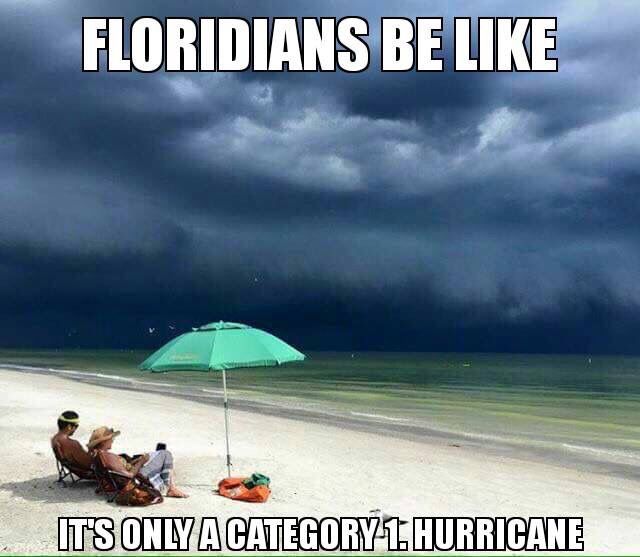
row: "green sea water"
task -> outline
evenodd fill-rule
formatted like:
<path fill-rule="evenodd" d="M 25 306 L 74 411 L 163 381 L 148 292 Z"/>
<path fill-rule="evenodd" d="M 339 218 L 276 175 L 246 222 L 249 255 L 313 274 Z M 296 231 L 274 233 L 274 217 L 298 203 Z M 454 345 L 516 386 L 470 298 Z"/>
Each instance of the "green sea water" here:
<path fill-rule="evenodd" d="M 232 371 L 227 375 L 232 398 L 320 412 L 335 416 L 355 417 L 376 424 L 416 425 L 478 441 L 511 443 L 515 446 L 549 448 L 602 461 L 640 466 L 640 358 L 539 355 L 388 353 L 311 353 L 304 363 L 281 367 Z M 149 354 L 135 351 L 24 351 L 0 350 L 0 364 L 48 368 L 78 379 L 82 374 L 118 385 L 146 383 L 157 390 L 219 394 L 222 382 L 219 374 L 190 372 L 155 374 L 138 372 L 136 366 Z"/>

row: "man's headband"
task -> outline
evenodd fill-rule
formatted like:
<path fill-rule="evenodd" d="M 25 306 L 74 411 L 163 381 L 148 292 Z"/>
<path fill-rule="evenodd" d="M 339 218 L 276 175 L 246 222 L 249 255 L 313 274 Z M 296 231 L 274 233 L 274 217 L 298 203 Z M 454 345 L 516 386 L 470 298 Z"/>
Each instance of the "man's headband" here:
<path fill-rule="evenodd" d="M 79 423 L 79 418 L 67 418 L 62 415 L 59 417 L 59 421 L 61 421 L 67 423 L 78 425 Z"/>

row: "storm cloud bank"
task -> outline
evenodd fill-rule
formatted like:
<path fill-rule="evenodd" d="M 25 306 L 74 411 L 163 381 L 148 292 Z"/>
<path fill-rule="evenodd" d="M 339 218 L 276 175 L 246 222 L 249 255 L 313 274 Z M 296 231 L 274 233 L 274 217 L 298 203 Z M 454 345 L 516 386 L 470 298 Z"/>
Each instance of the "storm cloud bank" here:
<path fill-rule="evenodd" d="M 276 331 L 304 349 L 467 350 L 558 352 L 637 352 L 640 321 L 640 191 L 640 58 L 636 35 L 640 20 L 636 3 L 508 2 L 430 3 L 406 2 L 315 3 L 267 2 L 259 6 L 204 2 L 170 2 L 110 2 L 107 9 L 96 2 L 9 2 L 2 3 L 0 123 L 0 346 L 153 346 L 177 330 L 216 319 L 244 321 Z M 377 22 L 380 16 L 445 16 L 445 43 L 453 16 L 557 16 L 559 72 L 546 74 L 381 74 L 372 67 L 362 74 L 116 74 L 80 72 L 82 16 L 340 16 L 356 14 Z M 379 51 L 375 34 L 369 40 L 374 58 Z"/>

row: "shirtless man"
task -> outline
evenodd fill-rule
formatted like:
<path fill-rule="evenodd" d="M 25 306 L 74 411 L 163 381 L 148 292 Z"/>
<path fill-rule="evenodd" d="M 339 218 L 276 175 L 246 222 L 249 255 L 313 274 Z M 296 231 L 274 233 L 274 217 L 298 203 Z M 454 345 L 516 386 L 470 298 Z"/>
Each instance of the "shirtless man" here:
<path fill-rule="evenodd" d="M 141 455 L 137 458 L 129 461 L 122 457 L 110 451 L 112 447 L 114 438 L 118 436 L 121 432 L 105 427 L 101 427 L 93 431 L 88 446 L 90 452 L 94 458 L 99 451 L 103 464 L 109 469 L 132 478 L 139 474 L 147 478 L 153 486 L 168 497 L 185 498 L 189 496 L 175 486 L 175 476 L 173 468 L 173 455 L 167 450 L 160 450 Z"/>
<path fill-rule="evenodd" d="M 88 475 L 92 475 L 92 460 L 89 454 L 78 441 L 72 438 L 79 425 L 79 415 L 73 411 L 65 411 L 59 417 L 57 423 L 58 427 L 58 431 L 51 439 L 51 445 L 55 452 L 71 466 L 74 468 L 73 473 L 77 471 L 86 473 Z"/>

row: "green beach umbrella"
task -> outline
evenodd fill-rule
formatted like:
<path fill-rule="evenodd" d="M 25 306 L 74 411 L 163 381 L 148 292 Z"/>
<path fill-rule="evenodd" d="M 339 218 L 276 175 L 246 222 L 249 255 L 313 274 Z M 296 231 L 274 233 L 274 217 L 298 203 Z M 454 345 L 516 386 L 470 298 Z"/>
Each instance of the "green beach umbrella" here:
<path fill-rule="evenodd" d="M 166 344 L 146 359 L 140 366 L 140 370 L 155 372 L 187 371 L 222 372 L 224 399 L 226 445 L 227 455 L 227 470 L 230 477 L 231 462 L 229 444 L 229 424 L 226 379 L 226 371 L 239 368 L 276 366 L 288 362 L 304 360 L 306 356 L 278 338 L 264 331 L 241 324 L 220 321 L 208 324 L 181 335 Z"/>

